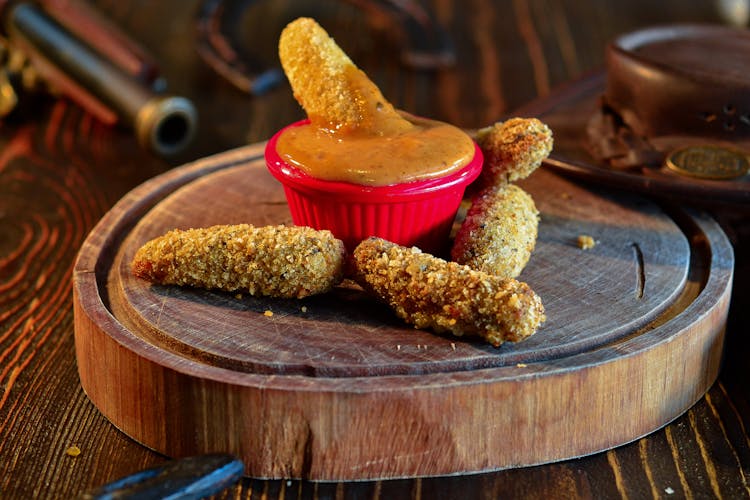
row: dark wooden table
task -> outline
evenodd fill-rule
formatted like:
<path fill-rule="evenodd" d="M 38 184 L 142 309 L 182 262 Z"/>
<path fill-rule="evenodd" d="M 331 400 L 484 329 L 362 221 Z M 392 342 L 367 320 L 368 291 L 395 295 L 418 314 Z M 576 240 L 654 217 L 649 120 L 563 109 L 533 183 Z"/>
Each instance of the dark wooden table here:
<path fill-rule="evenodd" d="M 80 245 L 101 216 L 122 196 L 143 181 L 182 163 L 244 144 L 266 140 L 275 130 L 303 115 L 285 82 L 260 97 L 238 91 L 198 57 L 195 22 L 198 3 L 185 1 L 100 0 L 94 4 L 156 56 L 173 92 L 193 98 L 200 115 L 199 137 L 187 151 L 167 161 L 141 150 L 128 132 L 104 126 L 65 99 L 39 101 L 31 112 L 0 126 L 0 498 L 68 498 L 132 472 L 164 462 L 166 458 L 137 444 L 110 424 L 87 399 L 79 383 L 74 352 L 71 271 Z M 435 0 L 427 3 L 454 42 L 457 59 L 454 67 L 428 70 L 411 68 L 399 61 L 403 42 L 381 23 L 371 23 L 356 2 L 320 1 L 248 2 L 247 15 L 235 20 L 247 29 L 235 41 L 246 57 L 264 68 L 276 66 L 275 46 L 281 26 L 298 15 L 314 15 L 399 108 L 471 128 L 487 125 L 558 86 L 602 66 L 604 44 L 614 35 L 644 25 L 675 21 L 721 21 L 713 1 L 605 2 L 594 0 L 468 1 Z M 245 479 L 221 498 L 553 498 L 746 498 L 750 496 L 750 401 L 747 328 L 750 275 L 747 261 L 750 218 L 746 211 L 722 211 L 716 215 L 735 244 L 737 263 L 724 366 L 718 381 L 692 409 L 666 427 L 638 441 L 604 453 L 539 467 L 449 477 L 339 483 Z M 75 444 L 82 452 L 74 458 L 65 452 Z"/>

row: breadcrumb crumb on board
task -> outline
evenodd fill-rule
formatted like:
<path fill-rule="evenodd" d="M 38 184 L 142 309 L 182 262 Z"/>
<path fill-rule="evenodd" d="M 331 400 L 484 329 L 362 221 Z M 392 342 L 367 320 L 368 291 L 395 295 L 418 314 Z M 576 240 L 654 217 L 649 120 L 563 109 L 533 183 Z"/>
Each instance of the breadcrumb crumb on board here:
<path fill-rule="evenodd" d="M 578 247 L 583 250 L 587 250 L 592 248 L 596 245 L 596 241 L 593 237 L 588 235 L 583 234 L 578 236 L 576 242 Z"/>

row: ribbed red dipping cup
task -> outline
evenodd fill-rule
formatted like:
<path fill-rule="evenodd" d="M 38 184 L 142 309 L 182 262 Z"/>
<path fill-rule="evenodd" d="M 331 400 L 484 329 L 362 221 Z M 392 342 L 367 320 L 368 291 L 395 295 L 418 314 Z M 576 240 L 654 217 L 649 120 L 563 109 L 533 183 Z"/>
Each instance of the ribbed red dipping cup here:
<path fill-rule="evenodd" d="M 282 183 L 293 221 L 297 225 L 329 230 L 338 238 L 342 240 L 350 251 L 361 241 L 371 236 L 377 236 L 405 246 L 416 246 L 427 253 L 440 253 L 445 249 L 452 225 L 467 186 L 479 176 L 483 162 L 482 152 L 476 144 L 474 158 L 460 170 L 439 178 L 382 186 L 370 186 L 344 182 L 317 179 L 283 160 L 276 150 L 278 138 L 287 128 L 308 124 L 309 120 L 302 120 L 283 128 L 270 139 L 265 148 L 265 160 L 270 173 Z"/>

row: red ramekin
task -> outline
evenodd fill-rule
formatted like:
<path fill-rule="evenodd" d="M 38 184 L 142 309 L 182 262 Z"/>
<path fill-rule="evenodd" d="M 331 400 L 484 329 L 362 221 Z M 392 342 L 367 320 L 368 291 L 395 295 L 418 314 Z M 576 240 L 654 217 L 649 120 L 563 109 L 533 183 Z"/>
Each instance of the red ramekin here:
<path fill-rule="evenodd" d="M 338 238 L 342 240 L 350 251 L 361 241 L 371 236 L 376 236 L 404 246 L 415 246 L 428 253 L 440 253 L 445 249 L 452 224 L 467 186 L 479 176 L 483 162 L 482 152 L 476 144 L 474 158 L 460 170 L 439 178 L 382 186 L 368 186 L 345 182 L 323 180 L 314 178 L 282 159 L 276 149 L 278 138 L 287 128 L 308 124 L 309 120 L 302 120 L 283 128 L 270 139 L 265 148 L 265 160 L 270 173 L 282 183 L 294 224 L 320 229 L 328 229 Z"/>

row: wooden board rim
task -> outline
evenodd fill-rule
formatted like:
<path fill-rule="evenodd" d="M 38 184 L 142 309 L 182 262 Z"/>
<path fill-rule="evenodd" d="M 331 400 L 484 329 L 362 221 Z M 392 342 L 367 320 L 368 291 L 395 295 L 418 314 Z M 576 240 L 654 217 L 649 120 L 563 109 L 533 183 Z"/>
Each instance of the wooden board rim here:
<path fill-rule="evenodd" d="M 687 308 L 674 318 L 650 331 L 648 335 L 667 342 L 681 328 L 679 320 L 709 302 L 714 302 L 713 297 L 719 298 L 715 302 L 721 302 L 721 295 L 727 294 L 731 284 L 733 261 L 733 252 L 730 243 L 715 221 L 701 212 L 693 211 L 690 215 L 703 233 L 711 236 L 711 269 L 729 269 L 729 276 L 720 276 L 716 273 L 712 273 L 700 294 Z M 151 198 L 158 199 L 163 191 L 170 191 L 206 173 L 204 161 L 200 161 L 178 168 L 148 181 L 131 192 L 116 205 L 118 210 L 135 204 L 147 195 Z M 87 270 L 97 267 L 98 247 L 105 248 L 116 243 L 112 241 L 93 244 L 88 240 L 82 247 L 75 266 L 74 275 L 77 289 L 88 287 L 87 293 L 95 289 L 97 298 L 101 293 L 102 287 L 96 281 L 95 273 L 91 273 L 92 280 L 86 278 Z M 256 145 L 251 147 L 240 148 L 210 159 L 209 163 L 217 166 L 216 171 L 246 161 L 260 150 L 263 145 Z M 129 348 L 146 345 L 119 323 L 115 317 L 110 314 L 103 301 L 90 307 L 105 309 L 112 322 L 111 326 L 126 339 L 135 341 Z M 91 233 L 95 233 L 100 226 L 110 228 L 110 234 L 118 234 L 122 221 L 109 219 L 118 211 L 114 209 L 100 221 Z M 190 374 L 194 373 L 180 356 L 174 356 L 172 368 Z M 596 351 L 574 355 L 569 358 L 579 360 L 591 357 L 592 362 L 597 358 Z M 511 377 L 517 377 L 514 368 L 508 366 L 482 369 L 489 370 L 509 371 Z M 628 345 L 637 343 L 635 338 L 616 343 L 620 348 L 628 350 Z M 228 372 L 234 373 L 234 371 L 217 368 L 217 381 L 222 381 Z M 543 369 L 544 373 L 555 373 L 557 369 L 564 370 L 563 366 Z M 153 191 L 155 185 L 164 186 L 163 190 Z M 714 292 L 723 289 L 723 293 L 717 296 Z M 148 358 L 148 347 L 142 353 Z M 79 297 L 83 295 L 79 289 Z M 715 291 L 713 285 L 718 285 Z"/>
<path fill-rule="evenodd" d="M 330 465 L 320 470 L 287 470 L 277 464 L 266 467 L 258 464 L 248 472 L 255 477 L 306 477 L 312 479 L 358 479 L 382 477 L 408 477 L 496 469 L 558 460 L 602 450 L 628 442 L 656 429 L 679 415 L 700 398 L 718 373 L 717 348 L 720 353 L 732 279 L 733 253 L 726 237 L 715 222 L 698 211 L 687 216 L 710 245 L 710 272 L 701 292 L 680 314 L 647 332 L 649 342 L 644 344 L 642 336 L 624 340 L 616 345 L 558 360 L 550 367 L 541 362 L 522 367 L 508 366 L 482 369 L 469 373 L 438 373 L 415 376 L 353 377 L 349 379 L 240 373 L 218 367 L 196 366 L 177 355 L 159 351 L 128 331 L 107 309 L 101 296 L 102 284 L 98 282 L 96 270 L 102 258 L 100 250 L 118 245 L 114 235 L 120 233 L 123 222 L 116 214 L 149 196 L 156 201 L 162 192 L 169 191 L 207 172 L 245 161 L 263 148 L 261 144 L 232 151 L 170 171 L 139 186 L 125 197 L 102 219 L 81 248 L 74 270 L 74 296 L 77 352 L 86 339 L 78 338 L 88 322 L 100 329 L 100 333 L 124 350 L 123 356 L 135 356 L 144 362 L 175 373 L 180 378 L 196 384 L 217 383 L 254 391 L 280 391 L 284 393 L 331 393 L 334 389 L 340 393 L 364 396 L 363 403 L 380 393 L 430 393 L 434 398 L 440 392 L 485 385 L 516 385 L 552 377 L 561 378 L 620 364 L 630 358 L 648 355 L 650 350 L 665 349 L 679 337 L 702 335 L 701 330 L 707 328 L 706 342 L 711 353 L 705 361 L 708 374 L 702 385 L 687 390 L 688 394 L 662 416 L 625 435 L 612 436 L 587 447 L 572 450 L 570 446 L 562 446 L 554 456 L 520 458 L 515 462 L 505 461 L 488 465 L 479 463 L 452 468 L 423 469 L 413 464 L 395 471 L 374 468 L 357 473 L 342 471 Z M 99 407 L 103 413 L 127 434 L 148 446 L 169 454 L 180 454 L 178 447 L 138 434 L 138 430 L 120 421 L 117 409 Z M 87 389 L 89 375 L 81 369 L 82 385 L 96 405 L 99 397 Z M 606 355 L 609 349 L 617 349 L 617 357 L 609 360 Z M 474 376 L 481 373 L 481 384 Z M 109 235 L 102 241 L 101 233 Z"/>

